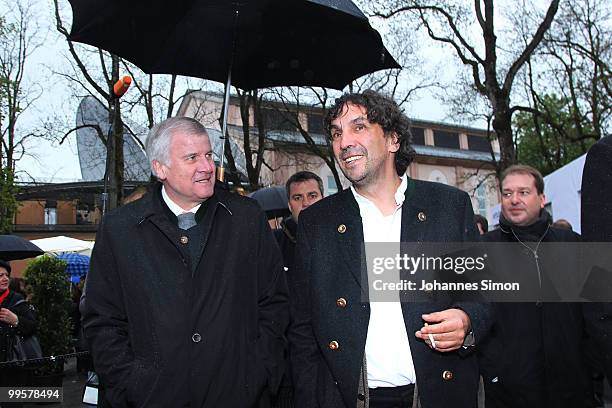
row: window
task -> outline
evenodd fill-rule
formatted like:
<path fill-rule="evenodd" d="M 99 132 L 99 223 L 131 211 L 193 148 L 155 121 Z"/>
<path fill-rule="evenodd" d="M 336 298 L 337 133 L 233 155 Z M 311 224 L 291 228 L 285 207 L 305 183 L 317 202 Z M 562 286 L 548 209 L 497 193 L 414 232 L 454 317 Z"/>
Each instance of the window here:
<path fill-rule="evenodd" d="M 324 195 L 331 195 L 337 192 L 338 190 L 337 185 L 335 181 L 334 176 L 328 176 L 327 179 L 327 183 L 326 194 Z"/>
<path fill-rule="evenodd" d="M 297 131 L 297 127 L 293 124 L 297 122 L 297 114 L 292 112 L 281 112 L 275 109 L 262 109 L 262 113 L 265 126 L 267 130 L 276 130 Z"/>
<path fill-rule="evenodd" d="M 57 224 L 57 202 L 54 200 L 47 200 L 45 204 L 44 213 L 44 224 L 49 225 L 53 225 Z"/>
<path fill-rule="evenodd" d="M 438 147 L 450 148 L 455 149 L 460 149 L 459 141 L 459 137 L 458 133 L 454 133 L 443 131 L 438 130 L 434 130 L 434 145 Z"/>
<path fill-rule="evenodd" d="M 478 206 L 477 213 L 481 215 L 486 218 L 487 216 L 486 190 L 486 185 L 482 184 L 477 188 L 476 193 L 476 197 L 478 201 Z"/>
<path fill-rule="evenodd" d="M 308 131 L 312 133 L 322 134 L 324 133 L 323 124 L 323 116 L 318 114 L 308 114 L 307 117 L 308 127 Z"/>
<path fill-rule="evenodd" d="M 412 144 L 419 145 L 425 145 L 424 128 L 419 128 L 413 127 L 411 128 L 412 138 Z"/>
<path fill-rule="evenodd" d="M 487 138 L 483 136 L 471 135 L 467 134 L 469 150 L 485 152 L 490 152 L 490 144 Z"/>
<path fill-rule="evenodd" d="M 45 208 L 44 211 L 44 224 L 47 225 L 56 225 L 57 223 L 57 209 L 55 208 Z"/>

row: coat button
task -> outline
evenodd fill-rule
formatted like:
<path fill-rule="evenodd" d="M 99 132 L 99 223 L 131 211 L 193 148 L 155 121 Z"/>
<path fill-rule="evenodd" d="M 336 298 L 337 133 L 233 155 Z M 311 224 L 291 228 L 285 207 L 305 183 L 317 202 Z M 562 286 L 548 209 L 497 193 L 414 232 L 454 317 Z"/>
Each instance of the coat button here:
<path fill-rule="evenodd" d="M 451 371 L 447 370 L 444 370 L 442 374 L 442 378 L 447 381 L 452 380 L 454 376 L 454 375 Z"/>
<path fill-rule="evenodd" d="M 359 393 L 357 397 L 359 399 L 357 400 L 364 401 L 365 399 L 365 395 L 363 393 Z"/>
<path fill-rule="evenodd" d="M 181 244 L 187 244 L 189 242 L 189 238 L 186 236 L 181 236 L 180 239 Z"/>
<path fill-rule="evenodd" d="M 346 299 L 345 299 L 341 297 L 336 300 L 336 305 L 341 308 L 342 308 L 346 307 L 347 303 Z"/>
<path fill-rule="evenodd" d="M 192 336 L 192 340 L 194 343 L 198 343 L 201 342 L 202 338 L 202 336 L 198 333 L 194 333 Z"/>
<path fill-rule="evenodd" d="M 337 350 L 339 348 L 339 344 L 338 342 L 334 340 L 335 341 L 331 341 L 328 346 L 330 350 Z"/>
<path fill-rule="evenodd" d="M 340 224 L 337 229 L 337 231 L 341 234 L 345 233 L 347 228 L 346 225 L 342 224 Z"/>
<path fill-rule="evenodd" d="M 427 217 L 425 213 L 423 212 L 419 212 L 417 215 L 418 220 L 422 222 L 426 221 Z"/>

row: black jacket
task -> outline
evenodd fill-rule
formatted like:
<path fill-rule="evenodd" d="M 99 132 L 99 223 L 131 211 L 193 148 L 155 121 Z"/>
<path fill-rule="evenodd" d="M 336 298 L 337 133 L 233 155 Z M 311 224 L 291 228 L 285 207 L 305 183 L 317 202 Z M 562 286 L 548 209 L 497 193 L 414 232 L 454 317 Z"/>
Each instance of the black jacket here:
<path fill-rule="evenodd" d="M 4 322 L 0 322 L 0 361 L 7 361 L 7 355 L 8 347 L 12 347 L 13 343 L 13 336 L 18 335 L 26 337 L 35 334 L 37 323 L 36 315 L 31 305 L 26 302 L 22 302 L 17 305 L 15 304 L 24 298 L 21 294 L 10 291 L 8 295 L 0 305 L 0 308 L 7 308 L 17 315 L 20 323 L 15 327 L 10 326 Z"/>
<path fill-rule="evenodd" d="M 306 408 L 327 407 L 332 408 L 353 407 L 365 397 L 358 393 L 370 313 L 369 302 L 362 302 L 362 247 L 364 240 L 359 207 L 351 191 L 347 189 L 320 201 L 300 213 L 296 259 L 296 267 L 290 277 L 292 316 L 289 339 L 297 406 Z M 446 309 L 450 307 L 460 307 L 469 315 L 476 338 L 483 339 L 491 323 L 488 305 L 481 304 L 452 304 L 449 299 L 441 297 L 434 300 L 417 303 L 402 303 L 402 309 L 416 373 L 419 395 L 423 408 L 448 407 L 475 408 L 479 378 L 475 355 L 461 355 L 457 352 L 441 353 L 431 349 L 413 334 L 423 326 L 422 314 Z M 439 184 L 408 179 L 408 186 L 402 210 L 401 242 L 460 242 L 477 240 L 471 203 L 467 194 L 453 188 Z M 336 340 L 339 346 L 331 350 L 329 343 Z"/>
<path fill-rule="evenodd" d="M 588 242 L 605 242 L 612 243 L 612 136 L 602 138 L 599 142 L 592 146 L 587 155 L 583 173 L 581 195 L 581 230 L 583 241 Z M 601 365 L 599 369 L 605 373 L 612 385 L 612 303 L 600 303 L 588 303 L 584 305 L 587 329 L 591 340 L 596 349 L 596 354 L 600 357 L 599 361 Z M 609 279 L 606 293 L 610 293 Z M 605 273 L 609 276 L 609 267 Z"/>
<path fill-rule="evenodd" d="M 297 233 L 297 224 L 291 216 L 290 216 L 282 220 L 280 229 L 274 230 L 274 234 L 282 254 L 285 267 L 289 273 L 293 270 L 294 264 Z"/>
<path fill-rule="evenodd" d="M 492 384 L 514 398 L 524 391 L 544 399 L 545 405 L 541 408 L 556 407 L 578 408 L 590 406 L 590 380 L 584 356 L 585 348 L 585 334 L 581 303 L 546 302 L 514 303 L 494 303 L 496 319 L 491 335 L 479 348 L 479 359 L 482 373 L 486 384 Z M 485 234 L 482 238 L 483 242 L 497 242 L 518 243 L 517 238 L 531 248 L 536 248 L 538 242 L 579 242 L 579 236 L 572 231 L 552 228 L 549 214 L 542 210 L 540 218 L 535 224 L 525 227 L 512 226 L 501 216 L 499 229 Z M 506 268 L 502 273 L 505 277 L 517 273 L 533 276 L 533 282 L 538 282 L 537 261 L 541 270 L 542 281 L 545 282 L 547 276 L 554 274 L 559 262 L 574 263 L 573 254 L 555 254 L 555 259 L 542 251 L 543 246 L 538 247 L 538 260 L 529 250 L 517 251 L 518 245 L 499 255 L 489 254 L 490 258 L 497 257 L 504 262 L 494 262 L 495 268 Z"/>
<path fill-rule="evenodd" d="M 206 210 L 198 226 L 190 230 L 199 231 L 194 237 L 177 228 L 176 219 L 163 202 L 159 188 L 141 199 L 109 213 L 99 227 L 88 276 L 84 326 L 97 372 L 113 407 L 137 406 L 148 407 L 252 407 L 266 386 L 275 388 L 280 380 L 285 342 L 283 337 L 288 318 L 286 286 L 281 257 L 265 216 L 255 201 L 219 189 L 206 203 Z M 195 242 L 201 243 L 195 248 L 189 247 Z"/>

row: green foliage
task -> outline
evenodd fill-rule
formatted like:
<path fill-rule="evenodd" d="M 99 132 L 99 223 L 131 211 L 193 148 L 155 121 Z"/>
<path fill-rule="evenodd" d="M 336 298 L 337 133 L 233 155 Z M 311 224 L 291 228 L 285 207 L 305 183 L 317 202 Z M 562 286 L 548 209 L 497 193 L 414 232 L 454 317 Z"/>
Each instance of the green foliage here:
<path fill-rule="evenodd" d="M 69 314 L 70 300 L 69 283 L 65 272 L 66 262 L 51 256 L 45 255 L 30 262 L 24 274 L 27 284 L 32 286 L 32 303 L 37 311 L 39 324 L 37 334 L 40 341 L 43 354 L 47 356 L 64 354 L 70 352 L 72 338 Z"/>
<path fill-rule="evenodd" d="M 12 232 L 14 217 L 19 205 L 19 203 L 16 198 L 18 188 L 15 184 L 14 175 L 10 168 L 0 168 L 0 234 L 7 234 Z"/>
<path fill-rule="evenodd" d="M 577 122 L 575 113 L 567 101 L 554 95 L 547 95 L 542 98 L 542 105 L 537 108 L 546 115 L 535 115 L 525 112 L 515 113 L 514 120 L 515 133 L 517 141 L 517 154 L 518 162 L 538 168 L 544 176 L 551 173 L 585 153 L 596 140 L 589 135 L 593 135 L 592 126 L 587 120 Z"/>

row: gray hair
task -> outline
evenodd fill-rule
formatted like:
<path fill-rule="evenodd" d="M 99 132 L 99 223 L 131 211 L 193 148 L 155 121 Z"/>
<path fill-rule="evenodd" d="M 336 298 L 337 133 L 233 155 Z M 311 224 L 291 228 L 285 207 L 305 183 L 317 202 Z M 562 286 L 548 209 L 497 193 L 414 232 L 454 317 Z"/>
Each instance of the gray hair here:
<path fill-rule="evenodd" d="M 200 122 L 192 118 L 186 117 L 172 117 L 161 122 L 151 128 L 148 134 L 145 147 L 147 157 L 153 174 L 155 173 L 153 162 L 157 161 L 166 165 L 170 164 L 169 152 L 172 136 L 176 131 L 195 136 L 208 136 L 206 129 Z"/>

